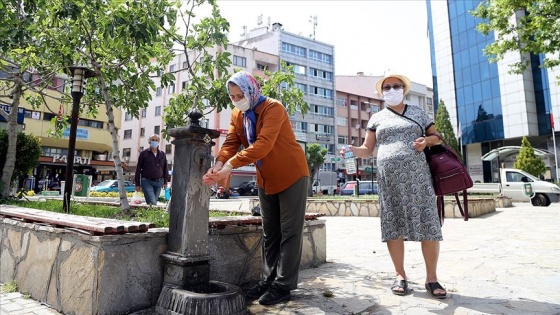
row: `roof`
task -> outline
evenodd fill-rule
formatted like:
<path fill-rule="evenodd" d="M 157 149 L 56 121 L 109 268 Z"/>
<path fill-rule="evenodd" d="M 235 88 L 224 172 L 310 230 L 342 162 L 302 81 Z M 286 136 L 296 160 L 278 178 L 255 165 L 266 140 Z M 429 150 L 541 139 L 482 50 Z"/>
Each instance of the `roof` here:
<path fill-rule="evenodd" d="M 505 146 L 492 150 L 481 157 L 481 160 L 486 161 L 491 161 L 497 158 L 499 159 L 503 159 L 509 156 L 513 155 L 517 155 L 522 148 L 519 146 Z M 551 155 L 552 153 L 542 149 L 533 148 L 536 155 L 541 156 Z"/>

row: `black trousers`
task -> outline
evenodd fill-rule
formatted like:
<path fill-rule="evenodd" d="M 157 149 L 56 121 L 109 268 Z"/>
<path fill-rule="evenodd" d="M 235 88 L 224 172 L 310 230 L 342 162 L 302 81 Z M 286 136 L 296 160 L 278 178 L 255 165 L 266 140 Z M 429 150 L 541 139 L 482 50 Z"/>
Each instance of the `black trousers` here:
<path fill-rule="evenodd" d="M 309 183 L 309 177 L 302 177 L 284 191 L 271 195 L 266 195 L 263 190 L 259 187 L 259 196 L 261 211 L 263 231 L 262 254 L 262 266 L 261 281 L 270 284 L 274 282 L 281 288 L 285 290 L 292 290 L 297 288 L 299 269 L 302 251 L 303 228 L 305 220 L 305 213 L 307 201 L 307 194 Z"/>

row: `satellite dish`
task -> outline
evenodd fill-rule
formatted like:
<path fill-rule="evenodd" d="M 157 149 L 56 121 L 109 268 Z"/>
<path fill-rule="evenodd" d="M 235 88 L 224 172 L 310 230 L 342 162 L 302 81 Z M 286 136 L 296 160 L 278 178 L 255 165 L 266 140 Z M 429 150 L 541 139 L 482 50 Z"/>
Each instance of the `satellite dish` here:
<path fill-rule="evenodd" d="M 361 125 L 360 127 L 360 124 L 356 124 L 355 127 L 356 129 L 360 129 Z"/>
<path fill-rule="evenodd" d="M 369 113 L 371 112 L 371 107 L 367 107 L 369 108 L 366 108 L 366 112 Z"/>

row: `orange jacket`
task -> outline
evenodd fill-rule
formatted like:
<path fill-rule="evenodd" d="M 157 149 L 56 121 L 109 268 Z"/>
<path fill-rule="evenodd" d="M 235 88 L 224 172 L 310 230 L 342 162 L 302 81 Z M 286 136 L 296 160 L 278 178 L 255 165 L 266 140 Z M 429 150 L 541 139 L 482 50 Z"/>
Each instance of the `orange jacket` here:
<path fill-rule="evenodd" d="M 228 161 L 236 168 L 254 163 L 257 169 L 257 184 L 265 190 L 266 194 L 275 194 L 283 191 L 303 176 L 309 176 L 309 171 L 305 154 L 301 146 L 296 140 L 286 109 L 278 100 L 268 98 L 255 109 L 257 120 L 256 129 L 257 139 L 251 147 L 245 137 L 243 122 L 243 113 L 236 108 L 232 110 L 230 125 L 226 139 L 221 148 L 217 160 L 224 163 Z M 240 145 L 243 145 L 244 149 L 238 152 Z M 261 166 L 257 165 L 257 160 L 261 160 Z"/>

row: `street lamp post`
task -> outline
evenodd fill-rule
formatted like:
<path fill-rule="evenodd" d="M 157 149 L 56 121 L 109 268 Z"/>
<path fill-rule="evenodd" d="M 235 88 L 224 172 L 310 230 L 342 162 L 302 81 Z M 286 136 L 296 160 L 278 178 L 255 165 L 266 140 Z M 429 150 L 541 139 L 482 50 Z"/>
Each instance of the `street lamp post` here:
<path fill-rule="evenodd" d="M 78 66 L 73 66 L 66 69 L 72 77 L 72 85 L 71 94 L 73 102 L 71 117 L 71 124 L 69 138 L 65 183 L 63 203 L 63 208 L 65 213 L 70 213 L 70 201 L 73 189 L 72 190 L 73 182 L 73 175 L 74 155 L 79 111 L 80 102 L 84 91 L 85 79 L 94 76 L 94 72 L 84 67 Z"/>

